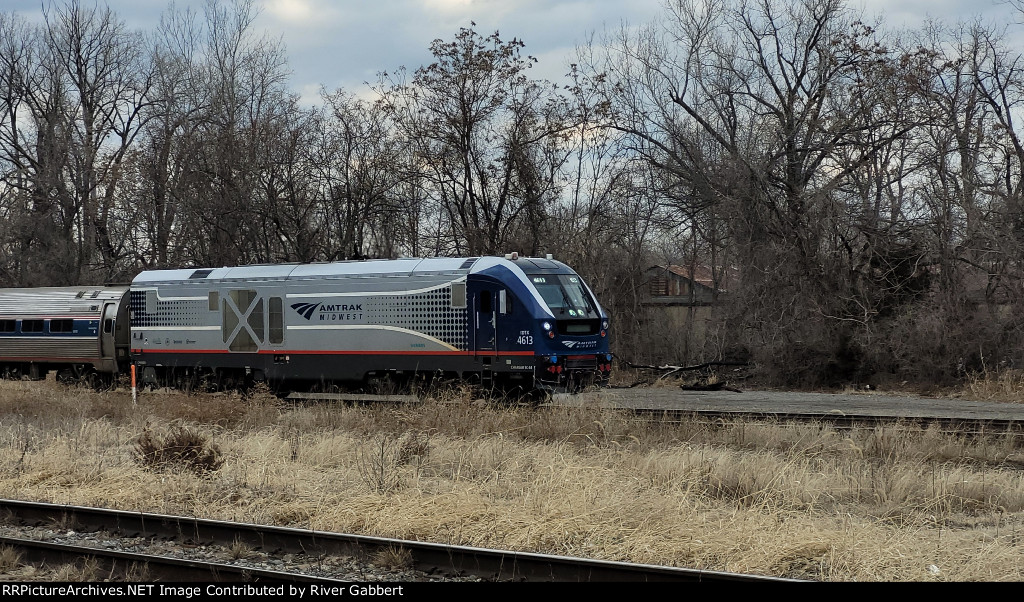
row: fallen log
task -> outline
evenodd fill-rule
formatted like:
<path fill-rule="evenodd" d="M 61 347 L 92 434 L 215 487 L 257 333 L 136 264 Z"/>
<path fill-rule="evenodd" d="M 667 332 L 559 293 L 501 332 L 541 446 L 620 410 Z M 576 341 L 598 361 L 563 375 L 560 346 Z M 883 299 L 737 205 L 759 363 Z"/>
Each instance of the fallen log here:
<path fill-rule="evenodd" d="M 636 364 L 628 361 L 623 361 L 624 364 L 635 369 L 666 370 L 671 372 L 684 371 L 694 371 L 716 366 L 748 366 L 749 362 L 721 361 L 713 361 L 695 365 L 687 366 L 664 365 L 660 366 Z"/>

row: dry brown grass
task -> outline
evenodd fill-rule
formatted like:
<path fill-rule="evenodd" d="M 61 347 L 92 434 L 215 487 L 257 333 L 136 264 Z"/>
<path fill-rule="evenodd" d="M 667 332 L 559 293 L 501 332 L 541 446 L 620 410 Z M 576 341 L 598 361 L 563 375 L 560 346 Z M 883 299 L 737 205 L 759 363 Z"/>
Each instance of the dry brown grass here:
<path fill-rule="evenodd" d="M 134 408 L 128 392 L 96 393 L 44 383 L 0 382 L 0 496 L 151 511 L 478 546 L 835 581 L 1020 580 L 1024 571 L 1024 455 L 1013 437 L 970 439 L 894 426 L 842 432 L 822 425 L 734 424 L 648 424 L 621 413 L 574 408 L 490 407 L 460 392 L 416 406 L 291 405 L 263 393 L 250 396 L 144 393 Z M 156 468 L 137 462 L 136 447 L 143 432 L 168 433 L 181 427 L 221 454 L 217 469 L 198 471 L 175 465 Z"/>
<path fill-rule="evenodd" d="M 0 574 L 8 574 L 21 566 L 22 553 L 15 548 L 10 546 L 5 545 L 0 547 Z"/>
<path fill-rule="evenodd" d="M 1024 371 L 1013 369 L 1003 369 L 1001 370 L 986 370 L 980 373 L 975 373 L 968 375 L 961 391 L 956 391 L 957 395 L 976 400 L 1016 403 L 1024 403 Z"/>

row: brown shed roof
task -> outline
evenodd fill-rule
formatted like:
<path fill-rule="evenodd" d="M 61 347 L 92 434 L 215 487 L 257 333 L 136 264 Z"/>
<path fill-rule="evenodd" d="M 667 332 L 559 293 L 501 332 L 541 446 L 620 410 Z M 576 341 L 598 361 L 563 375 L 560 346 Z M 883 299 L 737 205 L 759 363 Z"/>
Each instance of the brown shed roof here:
<path fill-rule="evenodd" d="M 648 271 L 660 269 L 690 280 L 696 283 L 711 289 L 714 283 L 713 270 L 708 266 L 699 264 L 695 266 L 686 266 L 671 264 L 652 266 Z M 719 267 L 718 272 L 719 281 L 717 289 L 720 293 L 727 291 L 730 285 L 737 281 L 738 273 L 734 268 Z"/>

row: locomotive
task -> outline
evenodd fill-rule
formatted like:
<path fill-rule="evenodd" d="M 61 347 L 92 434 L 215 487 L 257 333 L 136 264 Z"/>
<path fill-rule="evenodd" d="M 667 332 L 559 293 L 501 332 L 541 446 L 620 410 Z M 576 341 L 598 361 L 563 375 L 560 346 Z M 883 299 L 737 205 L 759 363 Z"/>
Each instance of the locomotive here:
<path fill-rule="evenodd" d="M 109 384 L 134 366 L 142 384 L 151 386 L 232 388 L 264 382 L 277 392 L 312 390 L 328 386 L 361 387 L 376 381 L 406 382 L 417 377 L 467 381 L 488 389 L 560 393 L 607 382 L 611 367 L 608 338 L 609 317 L 583 279 L 568 266 L 551 258 L 529 258 L 511 254 L 504 257 L 424 258 L 143 271 L 128 286 L 0 289 L 0 371 L 7 377 L 43 378 L 52 370 L 60 380 Z"/>

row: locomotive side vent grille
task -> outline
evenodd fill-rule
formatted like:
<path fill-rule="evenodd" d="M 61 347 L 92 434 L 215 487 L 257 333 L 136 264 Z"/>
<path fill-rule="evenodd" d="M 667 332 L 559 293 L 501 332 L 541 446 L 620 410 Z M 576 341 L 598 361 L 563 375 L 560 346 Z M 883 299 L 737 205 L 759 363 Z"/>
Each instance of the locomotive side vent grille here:
<path fill-rule="evenodd" d="M 206 309 L 207 305 L 206 298 L 199 301 L 189 300 L 156 300 L 155 307 L 155 312 L 147 312 L 147 290 L 131 290 L 130 295 L 129 307 L 131 314 L 131 327 L 184 326 L 198 326 L 202 325 L 199 317 L 201 309 Z"/>
<path fill-rule="evenodd" d="M 461 350 L 468 349 L 468 312 L 466 308 L 451 308 L 451 287 L 445 287 L 422 293 L 407 295 L 387 295 L 376 297 L 367 312 L 368 323 L 399 327 L 419 332 L 440 340 Z"/>

